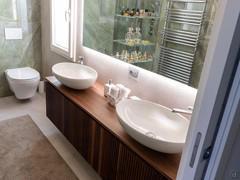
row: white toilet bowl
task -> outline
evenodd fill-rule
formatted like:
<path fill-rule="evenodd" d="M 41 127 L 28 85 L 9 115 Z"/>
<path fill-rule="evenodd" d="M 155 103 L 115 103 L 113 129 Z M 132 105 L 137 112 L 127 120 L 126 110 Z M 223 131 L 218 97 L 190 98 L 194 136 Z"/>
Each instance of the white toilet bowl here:
<path fill-rule="evenodd" d="M 38 71 L 29 67 L 25 67 L 23 68 L 9 69 L 5 71 L 6 77 L 9 84 L 9 86 L 13 93 L 15 94 L 16 98 L 21 100 L 26 99 L 32 98 L 35 94 L 40 80 L 40 75 Z"/>

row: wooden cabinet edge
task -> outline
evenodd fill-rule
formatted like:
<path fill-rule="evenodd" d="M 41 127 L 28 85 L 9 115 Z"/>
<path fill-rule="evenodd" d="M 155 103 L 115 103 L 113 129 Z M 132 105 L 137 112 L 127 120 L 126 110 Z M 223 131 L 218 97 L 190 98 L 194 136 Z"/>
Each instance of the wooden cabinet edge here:
<path fill-rule="evenodd" d="M 102 132 L 102 129 L 106 131 L 118 141 L 119 145 L 119 150 L 117 158 L 117 169 L 119 165 L 118 159 L 119 160 L 120 156 L 119 158 L 120 149 L 124 147 L 125 148 L 131 153 L 129 154 L 133 154 L 148 166 L 152 168 L 153 171 L 159 174 L 162 178 L 163 179 L 167 179 L 171 180 L 173 178 L 168 177 L 164 172 L 160 172 L 152 166 L 149 162 L 145 161 L 142 157 L 126 144 L 119 139 L 119 137 L 106 127 L 98 120 L 91 114 L 83 108 L 81 107 L 75 102 L 70 98 L 68 97 L 56 87 L 52 84 L 50 82 L 46 81 L 46 93 L 47 91 L 47 87 L 48 89 L 50 85 L 51 88 L 53 88 L 65 98 L 67 99 L 74 104 L 80 109 L 84 112 L 99 126 Z M 94 169 L 100 174 L 101 167 L 101 163 L 103 163 L 99 161 L 102 159 L 97 159 L 99 160 L 98 165 L 94 164 L 94 150 L 91 150 L 91 161 L 89 162 Z M 103 149 L 101 146 L 102 142 L 102 138 L 99 139 L 101 139 L 99 143 L 100 145 L 100 152 L 98 153 L 102 154 Z M 96 143 L 92 141 L 92 146 L 90 147 L 94 147 L 94 143 Z M 97 157 L 100 158 L 102 157 Z M 46 101 L 48 101 L 47 99 Z"/>

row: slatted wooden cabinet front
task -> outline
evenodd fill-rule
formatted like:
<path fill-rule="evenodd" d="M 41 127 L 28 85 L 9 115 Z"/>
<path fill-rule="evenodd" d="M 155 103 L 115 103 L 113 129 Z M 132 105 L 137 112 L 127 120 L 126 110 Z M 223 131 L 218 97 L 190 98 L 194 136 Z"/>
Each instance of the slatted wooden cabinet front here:
<path fill-rule="evenodd" d="M 116 137 L 103 127 L 83 109 L 74 103 L 62 94 L 53 86 L 47 82 L 46 85 L 46 106 L 47 116 L 64 135 L 69 141 L 88 162 L 98 173 L 103 179 L 110 180 L 125 180 L 129 179 L 134 180 L 165 180 L 166 178 L 146 163 L 126 146 L 119 141 L 117 137 Z"/>

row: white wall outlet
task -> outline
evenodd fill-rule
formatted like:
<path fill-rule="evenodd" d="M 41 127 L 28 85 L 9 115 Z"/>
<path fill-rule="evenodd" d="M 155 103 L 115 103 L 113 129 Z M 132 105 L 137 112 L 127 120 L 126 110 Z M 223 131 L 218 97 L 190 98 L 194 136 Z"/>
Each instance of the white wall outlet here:
<path fill-rule="evenodd" d="M 8 40 L 19 40 L 23 38 L 23 35 L 22 28 L 5 28 L 5 39 Z"/>
<path fill-rule="evenodd" d="M 129 66 L 129 70 L 128 71 L 129 77 L 135 80 L 138 80 L 140 71 L 139 70 L 138 68 L 131 66 Z"/>

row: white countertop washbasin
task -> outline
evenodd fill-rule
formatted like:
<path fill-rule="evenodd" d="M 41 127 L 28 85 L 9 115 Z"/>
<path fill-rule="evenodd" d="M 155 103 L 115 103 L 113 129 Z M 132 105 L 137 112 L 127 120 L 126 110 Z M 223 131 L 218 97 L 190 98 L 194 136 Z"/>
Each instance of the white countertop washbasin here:
<path fill-rule="evenodd" d="M 151 102 L 140 100 L 133 100 L 127 99 L 118 103 L 116 109 L 119 121 L 122 126 L 129 135 L 137 141 L 142 144 L 154 150 L 165 153 L 180 153 L 184 145 L 189 125 L 189 120 L 178 114 L 171 112 L 171 109 L 165 107 Z"/>
<path fill-rule="evenodd" d="M 98 76 L 97 72 L 92 68 L 88 66 L 83 65 L 74 63 L 57 63 L 59 64 L 55 64 L 52 68 L 53 75 L 63 84 L 66 86 L 71 88 L 80 90 L 89 88 L 90 87 L 95 83 Z"/>

